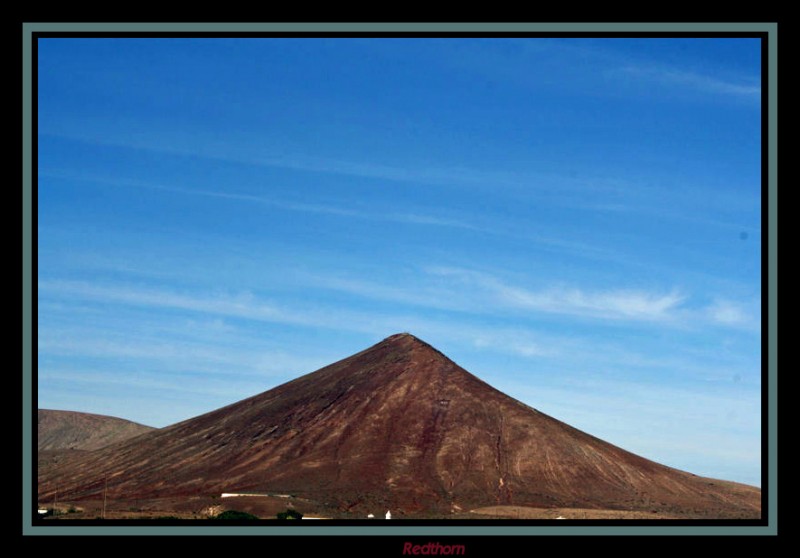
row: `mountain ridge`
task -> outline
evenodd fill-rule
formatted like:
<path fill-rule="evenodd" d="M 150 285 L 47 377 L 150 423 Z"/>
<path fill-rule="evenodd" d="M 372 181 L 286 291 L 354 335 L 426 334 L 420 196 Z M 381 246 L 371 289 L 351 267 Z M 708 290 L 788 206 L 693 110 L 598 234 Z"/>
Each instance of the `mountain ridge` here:
<path fill-rule="evenodd" d="M 152 427 L 117 417 L 84 412 L 48 409 L 37 409 L 37 450 L 42 451 L 67 450 L 95 450 L 114 443 L 154 430 Z"/>
<path fill-rule="evenodd" d="M 242 491 L 291 493 L 349 510 L 384 506 L 412 513 L 434 510 L 441 512 L 490 505 L 624 509 L 698 510 L 716 517 L 760 517 L 760 489 L 730 482 L 703 478 L 650 461 L 581 431 L 512 398 L 467 371 L 433 347 L 408 333 L 396 334 L 356 354 L 261 393 L 210 412 L 61 463 L 58 468 L 40 468 L 39 495 L 45 499 L 56 481 L 74 498 L 91 498 L 106 477 L 110 494 L 141 497 L 182 496 Z"/>

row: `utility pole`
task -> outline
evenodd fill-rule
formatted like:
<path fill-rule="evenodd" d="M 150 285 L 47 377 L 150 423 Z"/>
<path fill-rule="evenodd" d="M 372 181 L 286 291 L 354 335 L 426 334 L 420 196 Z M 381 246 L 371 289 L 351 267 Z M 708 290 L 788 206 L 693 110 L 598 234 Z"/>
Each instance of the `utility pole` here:
<path fill-rule="evenodd" d="M 107 489 L 107 475 L 104 480 L 104 484 L 103 503 L 103 507 L 102 518 L 105 519 L 106 511 Z"/>
<path fill-rule="evenodd" d="M 56 484 L 55 488 L 53 506 L 53 514 L 55 517 L 56 513 L 57 493 L 58 489 L 58 484 Z"/>

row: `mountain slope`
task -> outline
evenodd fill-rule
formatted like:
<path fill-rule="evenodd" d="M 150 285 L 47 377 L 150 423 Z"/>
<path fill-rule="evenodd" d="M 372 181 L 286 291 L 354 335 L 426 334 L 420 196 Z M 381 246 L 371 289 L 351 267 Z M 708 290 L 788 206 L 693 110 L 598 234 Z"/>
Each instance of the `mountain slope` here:
<path fill-rule="evenodd" d="M 37 447 L 39 451 L 72 449 L 83 450 L 95 450 L 139 435 L 154 430 L 154 428 L 115 417 L 77 412 L 42 409 L 38 409 L 38 443 Z"/>
<path fill-rule="evenodd" d="M 438 351 L 409 334 L 397 334 L 360 353 L 258 395 L 198 417 L 93 452 L 91 456 L 77 456 L 55 469 L 39 469 L 39 496 L 45 499 L 56 482 L 66 491 L 62 498 L 92 498 L 107 476 L 109 495 L 145 497 L 190 495 L 240 491 L 289 493 L 353 510 L 383 507 L 409 512 L 446 511 L 498 504 L 642 510 L 685 511 L 713 517 L 760 517 L 760 492 L 757 488 L 700 477 L 649 461 L 573 428 L 511 398 L 468 373 Z"/>

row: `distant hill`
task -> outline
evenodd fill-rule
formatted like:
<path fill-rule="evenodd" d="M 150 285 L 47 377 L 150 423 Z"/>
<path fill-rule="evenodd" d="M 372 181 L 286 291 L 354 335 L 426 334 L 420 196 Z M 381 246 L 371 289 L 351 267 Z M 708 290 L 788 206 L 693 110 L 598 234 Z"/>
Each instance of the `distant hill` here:
<path fill-rule="evenodd" d="M 39 452 L 54 450 L 95 450 L 155 430 L 151 427 L 115 417 L 70 411 L 38 409 L 38 448 Z"/>
<path fill-rule="evenodd" d="M 702 518 L 758 518 L 761 514 L 761 491 L 756 487 L 698 476 L 653 462 L 578 430 L 500 392 L 456 364 L 440 352 L 410 334 L 396 334 L 359 353 L 270 390 L 206 414 L 91 452 L 77 452 L 56 466 L 39 465 L 39 500 L 50 500 L 57 485 L 61 499 L 92 499 L 107 488 L 109 498 L 149 498 L 210 496 L 228 492 L 292 495 L 350 513 L 389 509 L 398 514 L 448 513 L 490 506 L 624 510 Z"/>

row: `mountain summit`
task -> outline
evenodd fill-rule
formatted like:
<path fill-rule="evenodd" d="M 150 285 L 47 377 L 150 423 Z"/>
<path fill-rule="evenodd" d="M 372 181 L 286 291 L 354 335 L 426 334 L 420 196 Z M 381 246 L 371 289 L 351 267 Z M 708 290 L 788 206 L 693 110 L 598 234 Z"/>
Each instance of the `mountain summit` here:
<path fill-rule="evenodd" d="M 195 418 L 93 452 L 39 472 L 39 497 L 45 500 L 57 482 L 62 498 L 93 498 L 106 477 L 109 495 L 143 498 L 218 494 L 224 492 L 287 493 L 351 510 L 386 508 L 410 513 L 430 511 L 441 512 L 502 504 L 532 506 L 702 512 L 705 517 L 760 517 L 761 491 L 754 487 L 695 476 L 639 457 L 558 421 L 498 391 L 454 363 L 436 349 L 406 332 L 391 336 L 361 352 L 268 391 Z"/>

